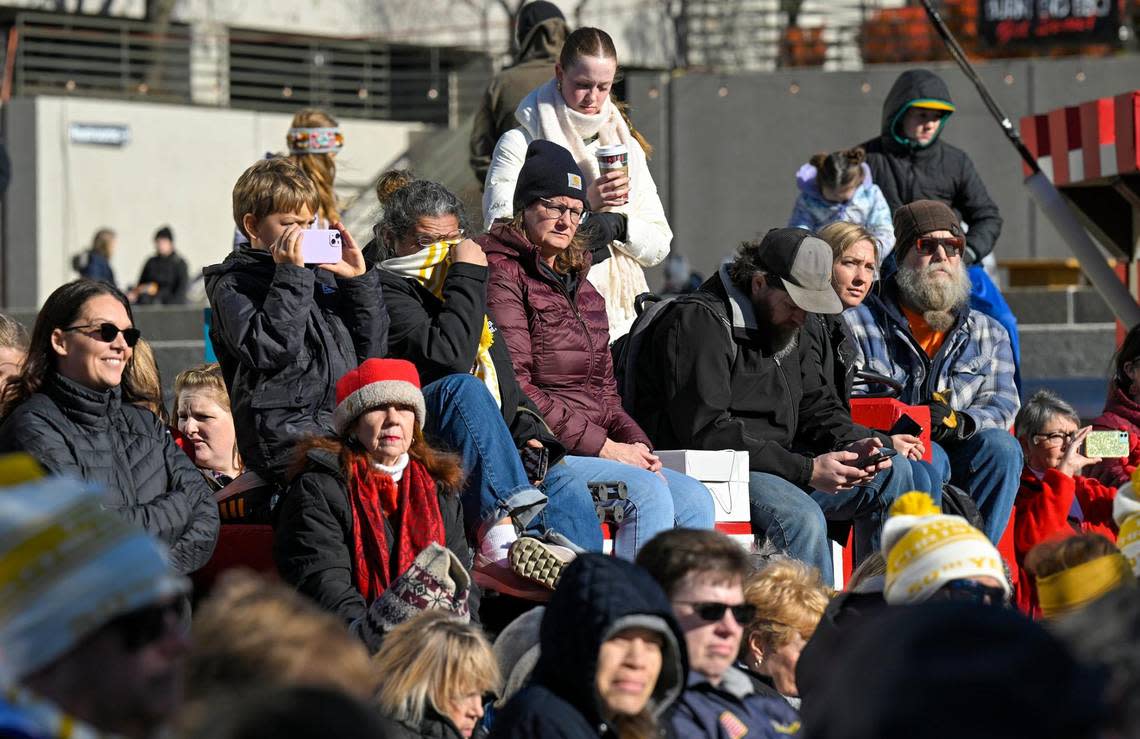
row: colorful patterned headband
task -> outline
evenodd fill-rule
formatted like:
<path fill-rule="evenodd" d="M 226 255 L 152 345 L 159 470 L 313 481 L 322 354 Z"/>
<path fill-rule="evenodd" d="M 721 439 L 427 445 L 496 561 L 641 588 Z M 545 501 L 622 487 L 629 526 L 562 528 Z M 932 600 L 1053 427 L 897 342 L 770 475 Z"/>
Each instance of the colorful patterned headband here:
<path fill-rule="evenodd" d="M 340 150 L 344 144 L 344 138 L 339 128 L 289 128 L 287 135 L 287 144 L 291 154 L 313 154 L 334 153 Z"/>

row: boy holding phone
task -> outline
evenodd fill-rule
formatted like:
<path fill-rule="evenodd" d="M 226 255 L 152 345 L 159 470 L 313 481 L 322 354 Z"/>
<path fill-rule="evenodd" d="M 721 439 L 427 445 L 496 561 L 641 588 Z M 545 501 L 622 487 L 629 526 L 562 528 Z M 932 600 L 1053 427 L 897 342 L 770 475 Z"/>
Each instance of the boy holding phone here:
<path fill-rule="evenodd" d="M 341 223 L 333 224 L 343 243 L 338 262 L 306 266 L 304 240 L 319 203 L 316 187 L 306 174 L 287 159 L 268 159 L 257 162 L 240 175 L 232 194 L 235 225 L 250 239 L 219 264 L 205 268 L 206 290 L 213 313 L 210 335 L 230 393 L 238 447 L 245 465 L 271 483 L 281 485 L 298 437 L 331 433 L 335 381 L 369 357 L 385 357 L 389 322 L 377 270 L 367 270 L 361 250 Z"/>

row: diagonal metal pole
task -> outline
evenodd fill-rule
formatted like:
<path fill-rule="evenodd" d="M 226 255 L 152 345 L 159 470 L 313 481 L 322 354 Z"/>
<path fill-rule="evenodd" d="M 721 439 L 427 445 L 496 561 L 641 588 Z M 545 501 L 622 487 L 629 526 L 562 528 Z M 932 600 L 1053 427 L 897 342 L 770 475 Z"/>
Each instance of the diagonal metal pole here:
<path fill-rule="evenodd" d="M 922 0 L 922 4 L 935 29 L 945 43 L 950 54 L 962 71 L 976 88 L 984 103 L 1031 172 L 1024 182 L 1034 200 L 1069 246 L 1092 285 L 1103 297 L 1115 316 L 1128 328 L 1140 323 L 1140 307 L 1108 264 L 1104 256 L 1092 241 L 1087 232 L 1077 219 L 1060 192 L 1042 171 L 1035 157 L 1024 144 L 1016 129 L 997 103 L 947 26 L 931 0 Z"/>

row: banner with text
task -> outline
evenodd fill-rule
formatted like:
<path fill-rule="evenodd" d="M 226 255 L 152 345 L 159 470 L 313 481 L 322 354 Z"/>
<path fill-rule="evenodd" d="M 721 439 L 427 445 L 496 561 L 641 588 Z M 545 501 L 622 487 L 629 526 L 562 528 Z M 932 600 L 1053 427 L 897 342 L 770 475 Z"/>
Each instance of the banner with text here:
<path fill-rule="evenodd" d="M 1047 45 L 1055 43 L 1119 43 L 1119 29 L 1122 15 L 1121 8 L 1122 0 L 983 0 L 980 4 L 979 35 L 990 45 L 1020 44 Z"/>

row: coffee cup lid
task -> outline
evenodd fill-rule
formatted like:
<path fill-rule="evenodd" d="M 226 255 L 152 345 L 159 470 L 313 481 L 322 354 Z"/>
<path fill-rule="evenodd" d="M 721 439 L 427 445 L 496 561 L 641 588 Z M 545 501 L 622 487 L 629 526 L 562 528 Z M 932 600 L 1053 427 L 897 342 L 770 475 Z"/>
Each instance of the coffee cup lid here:
<path fill-rule="evenodd" d="M 611 156 L 619 154 L 628 153 L 625 145 L 620 143 L 600 146 L 596 150 L 596 156 Z"/>

